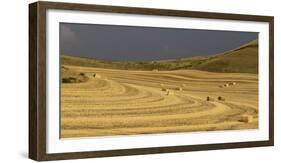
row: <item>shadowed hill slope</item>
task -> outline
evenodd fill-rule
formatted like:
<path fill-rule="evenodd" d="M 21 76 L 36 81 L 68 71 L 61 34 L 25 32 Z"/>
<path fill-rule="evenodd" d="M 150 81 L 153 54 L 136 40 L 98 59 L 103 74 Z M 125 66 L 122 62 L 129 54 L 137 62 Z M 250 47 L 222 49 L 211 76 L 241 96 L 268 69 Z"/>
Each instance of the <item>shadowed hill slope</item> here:
<path fill-rule="evenodd" d="M 197 69 L 209 71 L 216 72 L 235 72 L 254 73 L 258 74 L 258 43 L 256 39 L 255 41 L 251 42 L 250 43 L 233 50 L 220 55 L 217 55 L 207 60 L 201 64 L 195 67 Z"/>

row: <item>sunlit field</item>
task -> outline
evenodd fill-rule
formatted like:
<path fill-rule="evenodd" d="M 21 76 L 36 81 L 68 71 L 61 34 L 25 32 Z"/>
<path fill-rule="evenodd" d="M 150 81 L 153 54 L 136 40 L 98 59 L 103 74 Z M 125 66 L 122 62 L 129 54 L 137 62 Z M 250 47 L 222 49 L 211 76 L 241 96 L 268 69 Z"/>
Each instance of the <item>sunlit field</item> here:
<path fill-rule="evenodd" d="M 166 71 L 152 70 L 148 71 L 140 70 L 121 70 L 101 68 L 62 65 L 63 69 L 62 76 L 67 76 L 69 73 L 76 77 L 69 81 L 62 82 L 61 87 L 61 138 L 80 137 L 105 136 L 122 135 L 143 134 L 166 133 L 200 131 L 230 130 L 243 129 L 254 129 L 258 127 L 258 75 L 246 73 L 219 73 L 194 70 L 174 70 Z"/>

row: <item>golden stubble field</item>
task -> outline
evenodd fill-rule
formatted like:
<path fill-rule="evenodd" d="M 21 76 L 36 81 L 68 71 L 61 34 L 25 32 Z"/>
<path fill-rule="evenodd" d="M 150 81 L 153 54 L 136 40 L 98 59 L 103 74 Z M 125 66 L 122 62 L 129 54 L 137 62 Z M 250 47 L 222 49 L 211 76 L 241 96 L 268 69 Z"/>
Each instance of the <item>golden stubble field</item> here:
<path fill-rule="evenodd" d="M 61 83 L 61 138 L 126 135 L 139 134 L 168 133 L 180 132 L 201 131 L 230 130 L 243 129 L 254 129 L 258 128 L 258 74 L 234 73 L 214 73 L 202 71 L 192 70 L 158 71 L 136 71 L 105 69 L 64 65 L 69 69 L 84 73 L 90 79 L 86 82 L 80 83 Z M 222 99 L 218 100 L 219 95 Z"/>

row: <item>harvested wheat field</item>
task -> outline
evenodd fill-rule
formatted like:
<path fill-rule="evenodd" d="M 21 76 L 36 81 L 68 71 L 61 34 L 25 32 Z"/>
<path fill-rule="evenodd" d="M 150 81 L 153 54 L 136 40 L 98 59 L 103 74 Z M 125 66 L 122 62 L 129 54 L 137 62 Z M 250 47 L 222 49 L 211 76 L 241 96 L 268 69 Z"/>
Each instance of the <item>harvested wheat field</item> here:
<path fill-rule="evenodd" d="M 80 73 L 82 82 L 64 83 L 61 84 L 61 138 L 104 136 L 140 134 L 171 133 L 180 132 L 205 131 L 247 129 L 254 129 L 258 128 L 258 75 L 246 73 L 218 73 L 195 70 L 145 71 L 109 69 L 63 65 L 63 68 Z"/>

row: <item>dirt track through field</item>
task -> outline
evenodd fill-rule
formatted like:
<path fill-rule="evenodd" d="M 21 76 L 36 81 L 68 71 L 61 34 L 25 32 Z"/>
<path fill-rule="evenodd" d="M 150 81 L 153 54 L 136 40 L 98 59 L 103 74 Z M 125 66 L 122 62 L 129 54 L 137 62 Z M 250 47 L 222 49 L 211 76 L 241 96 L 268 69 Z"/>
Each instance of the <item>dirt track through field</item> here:
<path fill-rule="evenodd" d="M 108 136 L 115 135 L 142 134 L 179 132 L 198 131 L 229 130 L 234 129 L 252 129 L 258 127 L 258 84 L 257 75 L 249 74 L 212 73 L 193 70 L 161 71 L 136 71 L 116 70 L 68 66 L 71 69 L 84 73 L 89 76 L 89 80 L 84 83 L 61 84 L 61 133 L 63 138 L 74 137 Z M 250 123 L 240 122 L 242 114 L 251 116 L 255 119 Z M 218 86 L 230 82 L 234 82 L 237 84 L 228 87 L 222 88 Z M 224 97 L 226 101 L 221 101 L 217 100 L 218 95 Z M 215 99 L 211 101 L 205 100 L 208 95 Z M 93 77 L 94 72 L 102 77 L 97 78 Z M 167 95 L 167 91 L 162 91 L 162 88 L 168 89 L 170 94 Z"/>

